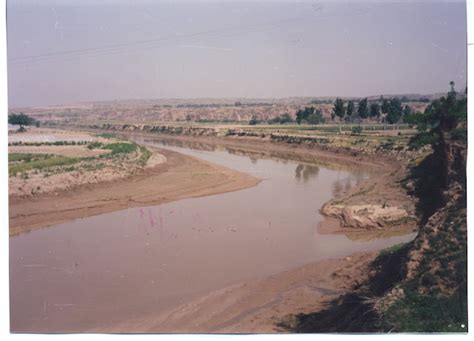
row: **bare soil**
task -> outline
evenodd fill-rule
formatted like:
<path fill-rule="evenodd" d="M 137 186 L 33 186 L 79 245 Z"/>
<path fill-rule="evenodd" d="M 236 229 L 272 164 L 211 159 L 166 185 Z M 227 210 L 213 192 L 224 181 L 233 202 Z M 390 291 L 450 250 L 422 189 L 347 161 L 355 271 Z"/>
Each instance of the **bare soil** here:
<path fill-rule="evenodd" d="M 104 140 L 99 137 L 92 136 L 88 133 L 75 131 L 67 131 L 58 129 L 42 128 L 28 127 L 26 132 L 19 132 L 15 130 L 11 130 L 8 137 L 9 143 L 17 143 L 21 142 L 26 143 L 39 143 L 61 141 L 99 141 Z"/>

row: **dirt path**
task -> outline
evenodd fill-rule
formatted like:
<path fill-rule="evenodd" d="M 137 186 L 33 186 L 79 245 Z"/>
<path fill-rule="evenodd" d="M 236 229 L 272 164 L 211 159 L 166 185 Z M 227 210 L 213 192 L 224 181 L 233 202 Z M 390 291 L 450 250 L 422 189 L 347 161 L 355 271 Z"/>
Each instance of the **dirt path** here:
<path fill-rule="evenodd" d="M 167 150 L 158 149 L 159 153 L 166 157 L 167 162 L 145 170 L 139 175 L 121 180 L 98 183 L 99 184 L 81 186 L 77 190 L 45 195 L 41 195 L 30 198 L 9 197 L 10 236 L 74 219 L 96 215 L 130 207 L 156 205 L 181 199 L 228 192 L 255 186 L 260 181 L 249 175 L 242 173 L 198 159 Z"/>

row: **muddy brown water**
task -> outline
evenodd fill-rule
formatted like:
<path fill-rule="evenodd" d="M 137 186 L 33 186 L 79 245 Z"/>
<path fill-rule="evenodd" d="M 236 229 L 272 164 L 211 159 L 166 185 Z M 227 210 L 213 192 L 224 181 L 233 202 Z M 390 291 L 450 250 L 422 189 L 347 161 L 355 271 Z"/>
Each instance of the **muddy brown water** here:
<path fill-rule="evenodd" d="M 368 175 L 361 169 L 350 169 L 294 162 L 290 160 L 263 159 L 219 148 L 211 148 L 152 140 L 138 139 L 142 142 L 171 149 L 251 174 L 264 180 L 255 187 L 234 192 L 184 200 L 156 206 L 128 209 L 72 221 L 10 238 L 10 296 L 11 330 L 15 332 L 69 332 L 108 329 L 119 323 L 167 311 L 196 297 L 231 284 L 266 276 L 320 260 L 349 255 L 355 252 L 377 250 L 411 240 L 415 234 L 365 241 L 353 241 L 343 235 L 322 235 L 317 233 L 317 224 L 323 219 L 317 210 L 333 196 L 335 191 L 352 186 Z"/>

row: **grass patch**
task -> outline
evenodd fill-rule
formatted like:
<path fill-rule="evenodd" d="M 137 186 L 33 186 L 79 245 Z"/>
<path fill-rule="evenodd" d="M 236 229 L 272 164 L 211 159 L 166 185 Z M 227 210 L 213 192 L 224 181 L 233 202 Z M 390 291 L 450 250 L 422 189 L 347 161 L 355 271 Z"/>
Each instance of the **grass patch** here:
<path fill-rule="evenodd" d="M 430 232 L 429 239 L 430 249 L 426 250 L 424 255 L 417 269 L 416 276 L 412 279 L 402 284 L 405 296 L 389 307 L 383 316 L 384 323 L 389 330 L 408 332 L 468 332 L 467 283 L 467 236 L 465 202 L 461 201 L 458 207 L 452 207 L 447 213 L 437 233 Z M 441 294 L 438 284 L 442 280 L 455 286 L 452 294 Z M 433 271 L 433 262 L 439 262 L 440 266 L 439 270 Z M 420 288 L 425 289 L 421 295 Z"/>
<path fill-rule="evenodd" d="M 118 143 L 114 143 L 108 144 L 103 146 L 102 149 L 106 149 L 111 150 L 111 154 L 113 155 L 118 154 L 127 154 L 133 152 L 137 150 L 137 145 L 135 144 L 130 143 L 116 142 Z"/>
<path fill-rule="evenodd" d="M 8 159 L 9 163 L 14 162 L 30 162 L 33 160 L 44 159 L 48 157 L 50 155 L 44 154 L 40 154 L 20 153 L 12 153 L 8 155 Z"/>
<path fill-rule="evenodd" d="M 96 163 L 92 164 L 86 163 L 81 166 L 81 170 L 82 169 L 86 171 L 93 171 L 103 169 L 106 165 L 102 162 L 98 162 L 100 163 Z"/>
<path fill-rule="evenodd" d="M 91 143 L 86 147 L 91 150 L 95 149 L 99 149 L 103 147 L 103 144 L 98 142 L 95 142 Z"/>
<path fill-rule="evenodd" d="M 109 139 L 116 138 L 116 135 L 112 133 L 100 133 L 102 134 L 98 134 L 95 136 L 104 138 Z"/>
<path fill-rule="evenodd" d="M 71 165 L 81 161 L 81 159 L 77 158 L 72 158 L 68 157 L 51 155 L 47 154 L 23 154 L 23 156 L 16 154 L 9 154 L 9 175 L 15 175 L 18 173 L 23 173 L 32 170 L 40 170 L 53 167 Z"/>
<path fill-rule="evenodd" d="M 146 165 L 147 161 L 148 161 L 152 154 L 147 148 L 140 146 L 139 147 L 141 154 L 140 158 L 139 158 L 138 162 L 142 167 Z"/>
<path fill-rule="evenodd" d="M 449 297 L 430 295 L 421 295 L 408 286 L 404 286 L 404 289 L 406 297 L 393 304 L 387 311 L 384 316 L 385 323 L 388 323 L 395 331 L 412 332 L 467 332 L 467 311 L 464 298 L 457 292 L 453 295 Z"/>

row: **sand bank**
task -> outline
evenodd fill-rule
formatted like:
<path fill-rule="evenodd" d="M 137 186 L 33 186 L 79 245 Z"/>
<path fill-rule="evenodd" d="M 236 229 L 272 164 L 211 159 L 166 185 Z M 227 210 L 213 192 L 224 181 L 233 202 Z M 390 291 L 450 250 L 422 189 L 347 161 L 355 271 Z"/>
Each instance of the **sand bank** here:
<path fill-rule="evenodd" d="M 182 199 L 221 193 L 242 189 L 255 186 L 260 180 L 249 175 L 174 152 L 161 149 L 157 152 L 167 158 L 165 162 L 144 170 L 140 174 L 119 180 L 102 182 L 92 185 L 81 186 L 73 191 L 65 191 L 54 194 L 48 194 L 25 198 L 11 196 L 9 200 L 10 228 L 10 235 L 16 234 L 78 218 L 91 216 L 131 207 L 155 205 Z"/>

